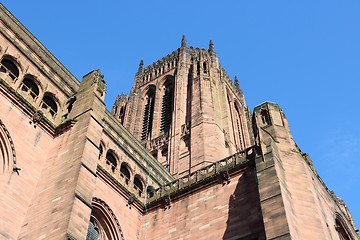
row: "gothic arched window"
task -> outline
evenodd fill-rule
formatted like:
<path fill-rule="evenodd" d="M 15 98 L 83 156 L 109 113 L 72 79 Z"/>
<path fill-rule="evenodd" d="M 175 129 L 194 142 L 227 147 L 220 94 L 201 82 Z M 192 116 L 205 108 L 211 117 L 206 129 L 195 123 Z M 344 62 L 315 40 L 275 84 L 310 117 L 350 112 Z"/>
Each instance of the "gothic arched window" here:
<path fill-rule="evenodd" d="M 161 115 L 160 130 L 162 132 L 168 133 L 170 129 L 172 120 L 173 107 L 174 103 L 174 92 L 173 79 L 172 77 L 167 80 L 167 81 L 164 86 L 165 89 L 164 92 L 162 99 Z"/>
<path fill-rule="evenodd" d="M 243 137 L 241 121 L 241 116 L 240 111 L 238 105 L 239 104 L 235 104 L 235 122 L 236 126 L 235 127 L 238 134 L 239 141 L 239 145 L 240 149 L 242 149 L 244 148 Z"/>
<path fill-rule="evenodd" d="M 350 240 L 355 239 L 351 237 L 351 232 L 347 226 L 342 216 L 338 213 L 336 213 L 335 216 L 335 228 L 338 233 L 339 237 L 340 240 Z"/>
<path fill-rule="evenodd" d="M 92 202 L 92 210 L 87 233 L 86 240 L 108 240 L 113 239 L 120 240 L 124 240 L 123 234 L 121 229 L 120 224 L 113 211 L 102 199 L 94 198 Z"/>
<path fill-rule="evenodd" d="M 146 103 L 144 108 L 143 123 L 141 135 L 141 140 L 144 140 L 149 138 L 150 137 L 151 139 L 151 135 L 153 123 L 154 108 L 155 100 L 155 90 L 154 88 L 150 88 L 146 96 L 146 100 L 145 98 Z"/>
<path fill-rule="evenodd" d="M 13 171 L 17 171 L 16 162 L 16 156 L 14 144 L 9 132 L 2 121 L 0 119 L 0 169 L 2 169 L 2 171 L 9 170 L 12 166 Z"/>

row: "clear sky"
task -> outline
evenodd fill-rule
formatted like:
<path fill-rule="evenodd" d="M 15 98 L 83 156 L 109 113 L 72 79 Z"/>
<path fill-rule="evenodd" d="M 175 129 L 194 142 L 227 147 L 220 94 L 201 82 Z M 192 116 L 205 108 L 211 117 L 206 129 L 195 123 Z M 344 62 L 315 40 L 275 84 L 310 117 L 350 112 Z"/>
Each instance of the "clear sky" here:
<path fill-rule="evenodd" d="M 360 103 L 359 99 L 360 79 L 360 0 L 292 0 L 252 1 L 230 0 L 135 1 L 123 0 L 51 1 L 47 0 L 25 1 L 3 0 L 2 3 L 81 81 L 82 76 L 94 69 L 101 69 L 107 83 L 106 105 L 110 110 L 117 95 L 121 93 L 128 93 L 132 85 L 134 76 L 141 59 L 148 65 L 180 47 L 182 34 L 186 34 L 187 44 L 195 47 L 208 48 L 209 40 L 213 40 L 220 62 L 231 77 L 238 76 L 242 88 L 248 105 L 251 109 L 265 101 L 277 102 L 284 111 L 289 122 L 295 140 L 303 152 L 309 153 L 319 174 L 330 189 L 346 202 L 358 227 L 360 228 L 360 195 L 359 191 L 360 175 Z"/>

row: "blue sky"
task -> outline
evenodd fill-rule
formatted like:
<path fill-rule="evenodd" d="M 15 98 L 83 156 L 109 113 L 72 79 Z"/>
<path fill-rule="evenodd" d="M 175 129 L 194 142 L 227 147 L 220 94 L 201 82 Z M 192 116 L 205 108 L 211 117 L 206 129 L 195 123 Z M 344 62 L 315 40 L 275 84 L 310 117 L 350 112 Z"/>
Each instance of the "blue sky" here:
<path fill-rule="evenodd" d="M 277 102 L 286 114 L 295 140 L 303 152 L 309 153 L 320 175 L 330 189 L 346 202 L 358 227 L 360 227 L 359 173 L 360 143 L 360 112 L 359 108 L 360 70 L 360 0 L 304 0 L 242 1 L 238 0 L 208 1 L 115 1 L 105 0 L 100 2 L 92 0 L 84 1 L 22 1 L 6 0 L 1 2 L 81 81 L 82 76 L 94 69 L 101 69 L 108 86 L 107 90 L 106 105 L 110 110 L 117 95 L 121 93 L 128 93 L 141 58 L 147 65 L 161 58 L 179 47 L 182 35 L 186 35 L 188 44 L 196 47 L 207 48 L 211 38 L 214 43 L 216 52 L 222 65 L 231 77 L 237 75 L 246 98 L 247 103 L 251 109 L 265 101 Z"/>

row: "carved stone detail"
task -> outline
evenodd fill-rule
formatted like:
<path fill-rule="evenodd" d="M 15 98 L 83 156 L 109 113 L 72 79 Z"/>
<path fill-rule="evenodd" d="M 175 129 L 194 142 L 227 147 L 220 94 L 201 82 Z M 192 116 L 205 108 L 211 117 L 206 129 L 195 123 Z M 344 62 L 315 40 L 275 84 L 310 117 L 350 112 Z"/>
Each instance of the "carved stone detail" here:
<path fill-rule="evenodd" d="M 97 85 L 96 89 L 100 94 L 102 97 L 106 91 L 106 83 L 104 79 L 103 79 L 104 77 L 100 72 L 98 69 L 97 71 L 95 71 L 94 75 L 93 84 L 96 84 Z"/>

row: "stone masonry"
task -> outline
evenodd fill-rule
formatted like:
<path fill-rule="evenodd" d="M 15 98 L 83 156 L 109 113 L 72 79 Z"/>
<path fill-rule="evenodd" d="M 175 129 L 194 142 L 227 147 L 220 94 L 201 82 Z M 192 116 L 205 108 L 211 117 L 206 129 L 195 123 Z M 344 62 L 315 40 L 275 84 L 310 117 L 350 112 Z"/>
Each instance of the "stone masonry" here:
<path fill-rule="evenodd" d="M 252 113 L 248 108 L 237 78 L 233 81 L 221 66 L 211 40 L 208 49 L 187 46 L 184 36 L 180 48 L 147 67 L 141 60 L 130 95 L 119 95 L 110 113 L 105 107 L 106 82 L 100 70 L 91 71 L 79 81 L 0 3 L 0 190 L 0 239 L 124 239 L 128 240 L 171 239 L 359 239 L 352 217 L 344 202 L 328 189 L 317 173 L 309 156 L 300 151 L 292 137 L 285 115 L 277 104 L 267 102 L 256 107 Z"/>

